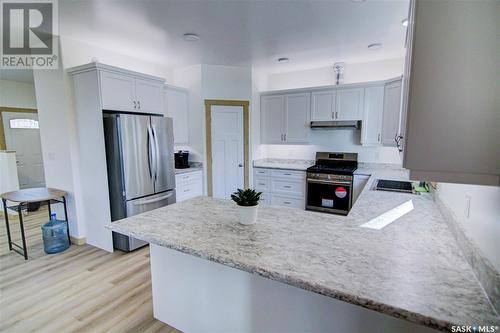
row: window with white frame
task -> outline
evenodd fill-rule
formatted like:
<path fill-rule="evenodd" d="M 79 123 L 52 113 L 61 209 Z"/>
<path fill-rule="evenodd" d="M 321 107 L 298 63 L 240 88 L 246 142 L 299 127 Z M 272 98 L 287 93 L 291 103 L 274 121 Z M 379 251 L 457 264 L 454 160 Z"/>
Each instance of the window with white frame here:
<path fill-rule="evenodd" d="M 29 119 L 10 119 L 10 128 L 15 129 L 39 129 L 39 123 L 37 120 Z"/>

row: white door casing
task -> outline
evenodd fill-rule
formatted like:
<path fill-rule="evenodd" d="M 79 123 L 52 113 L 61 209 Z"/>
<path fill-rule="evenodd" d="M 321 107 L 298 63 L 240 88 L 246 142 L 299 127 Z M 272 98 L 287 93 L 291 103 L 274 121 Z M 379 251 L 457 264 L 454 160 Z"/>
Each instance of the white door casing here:
<path fill-rule="evenodd" d="M 45 187 L 45 183 L 40 136 L 40 132 L 38 128 L 11 128 L 11 120 L 16 119 L 28 119 L 38 121 L 38 116 L 36 113 L 14 112 L 3 112 L 2 114 L 5 137 L 7 150 L 16 150 L 16 160 L 19 178 L 19 188 Z"/>
<path fill-rule="evenodd" d="M 213 105 L 210 110 L 211 114 L 212 178 L 213 197 L 220 198 L 229 199 L 231 194 L 239 188 L 244 188 L 244 143 L 243 120 L 243 106 L 229 106 Z"/>

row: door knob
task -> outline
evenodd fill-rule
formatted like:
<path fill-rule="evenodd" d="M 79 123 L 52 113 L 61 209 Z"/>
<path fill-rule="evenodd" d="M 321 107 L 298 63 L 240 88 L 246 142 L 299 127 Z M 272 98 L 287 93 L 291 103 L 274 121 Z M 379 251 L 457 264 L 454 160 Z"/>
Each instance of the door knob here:
<path fill-rule="evenodd" d="M 238 167 L 243 167 L 243 164 L 240 163 L 239 165 L 238 163 Z"/>

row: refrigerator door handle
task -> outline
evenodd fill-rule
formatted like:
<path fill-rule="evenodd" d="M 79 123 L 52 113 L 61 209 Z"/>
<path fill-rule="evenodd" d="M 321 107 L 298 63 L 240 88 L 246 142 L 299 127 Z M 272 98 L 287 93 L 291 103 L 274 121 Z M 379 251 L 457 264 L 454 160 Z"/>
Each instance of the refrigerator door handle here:
<path fill-rule="evenodd" d="M 151 178 L 152 178 L 154 182 L 156 178 L 156 172 L 157 158 L 156 151 L 155 146 L 156 148 L 156 142 L 154 134 L 152 128 L 152 127 L 148 122 L 148 147 L 149 157 L 150 157 L 148 162 L 149 164 L 149 169 Z"/>
<path fill-rule="evenodd" d="M 172 190 L 171 192 L 163 196 L 157 197 L 153 199 L 151 199 L 137 200 L 133 202 L 133 205 L 141 205 L 148 204 L 164 200 L 173 196 L 174 192 Z"/>
<path fill-rule="evenodd" d="M 152 130 L 154 138 L 154 142 L 155 160 L 155 167 L 154 176 L 155 182 L 158 177 L 158 174 L 160 153 L 157 141 L 157 135 L 156 130 L 154 126 L 152 126 Z"/>

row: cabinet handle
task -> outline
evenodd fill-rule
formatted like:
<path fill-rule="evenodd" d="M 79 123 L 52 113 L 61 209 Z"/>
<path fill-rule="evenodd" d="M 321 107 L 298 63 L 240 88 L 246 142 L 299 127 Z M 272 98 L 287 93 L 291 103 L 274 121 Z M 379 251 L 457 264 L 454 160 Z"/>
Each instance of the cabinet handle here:
<path fill-rule="evenodd" d="M 283 134 L 281 134 L 281 141 L 284 141 L 283 136 Z"/>
<path fill-rule="evenodd" d="M 338 111 L 336 111 L 335 114 L 335 118 L 338 119 Z"/>
<path fill-rule="evenodd" d="M 137 101 L 138 107 L 138 109 L 141 109 L 140 101 Z"/>
<path fill-rule="evenodd" d="M 289 173 L 284 173 L 283 175 L 288 176 L 292 175 Z"/>
<path fill-rule="evenodd" d="M 288 201 L 284 201 L 284 204 L 290 204 L 292 203 Z"/>
<path fill-rule="evenodd" d="M 133 101 L 134 107 L 135 110 L 137 108 L 137 104 L 136 101 Z"/>
<path fill-rule="evenodd" d="M 331 114 L 332 119 L 335 119 L 335 113 L 333 110 Z"/>
<path fill-rule="evenodd" d="M 284 141 L 286 141 L 286 132 L 284 135 Z"/>
<path fill-rule="evenodd" d="M 291 186 L 287 185 L 285 185 L 284 188 L 291 188 Z"/>
<path fill-rule="evenodd" d="M 257 184 L 265 186 L 267 184 L 263 183 L 259 183 Z"/>
<path fill-rule="evenodd" d="M 381 140 L 381 136 L 379 132 L 378 137 L 378 142 L 382 141 Z"/>

